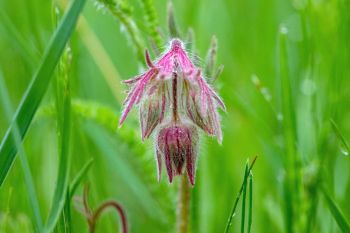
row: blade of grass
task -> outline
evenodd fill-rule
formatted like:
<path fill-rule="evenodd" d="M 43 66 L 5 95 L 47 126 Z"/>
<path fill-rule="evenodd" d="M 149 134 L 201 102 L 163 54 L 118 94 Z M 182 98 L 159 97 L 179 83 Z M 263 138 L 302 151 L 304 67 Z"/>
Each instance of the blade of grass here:
<path fill-rule="evenodd" d="M 86 174 L 91 166 L 93 161 L 91 158 L 87 163 L 85 163 L 83 167 L 79 170 L 77 174 L 73 180 L 67 188 L 66 193 L 65 201 L 63 210 L 61 213 L 60 218 L 54 229 L 53 233 L 69 233 L 73 231 L 72 229 L 71 208 L 71 201 L 76 189 L 80 183 L 82 179 Z"/>
<path fill-rule="evenodd" d="M 246 201 L 247 185 L 248 173 L 249 165 L 249 161 L 246 162 L 244 177 L 243 188 L 242 205 L 241 225 L 241 233 L 244 233 L 245 227 L 245 219 Z"/>
<path fill-rule="evenodd" d="M 297 225 L 298 221 L 296 220 L 298 205 L 297 197 L 299 196 L 299 192 L 297 164 L 298 164 L 297 160 L 295 144 L 296 138 L 295 122 L 294 107 L 292 95 L 291 80 L 290 80 L 288 60 L 287 41 L 288 30 L 285 26 L 281 26 L 279 33 L 279 71 L 278 75 L 280 87 L 281 103 L 283 118 L 283 131 L 284 137 L 286 158 L 285 161 L 285 165 L 287 172 L 286 180 L 284 184 L 285 212 L 286 210 L 285 219 L 287 232 L 291 233 L 295 231 L 294 227 Z"/>
<path fill-rule="evenodd" d="M 18 124 L 19 135 L 21 140 L 23 140 L 36 111 L 47 89 L 53 73 L 66 44 L 75 27 L 79 15 L 82 10 L 86 0 L 74 0 L 71 4 L 68 11 L 64 15 L 63 19 L 58 28 L 55 32 L 46 50 L 41 63 L 33 77 L 33 78 L 26 91 L 17 109 L 10 125 L 0 145 L 0 186 L 1 186 L 13 162 L 18 149 L 12 135 L 13 128 Z"/>
<path fill-rule="evenodd" d="M 23 147 L 21 143 L 21 139 L 19 130 L 16 121 L 11 128 L 11 134 L 12 140 L 15 145 L 18 149 L 20 160 L 21 165 L 24 175 L 25 182 L 29 197 L 32 210 L 33 211 L 35 228 L 38 233 L 43 232 L 43 226 L 38 199 L 36 193 L 34 184 L 32 176 L 25 152 Z M 1 71 L 0 72 L 0 99 L 5 111 L 5 115 L 9 120 L 13 114 L 11 101 L 10 101 L 9 97 Z"/>
<path fill-rule="evenodd" d="M 333 217 L 337 223 L 339 227 L 343 233 L 347 233 L 350 232 L 350 227 L 349 223 L 337 205 L 334 201 L 329 195 L 325 189 L 323 187 L 322 191 L 324 195 L 326 203 Z"/>
<path fill-rule="evenodd" d="M 89 161 L 84 164 L 84 165 L 77 174 L 73 180 L 70 185 L 70 187 L 69 191 L 71 196 L 74 195 L 75 192 L 78 186 L 81 182 L 84 176 L 86 175 L 93 163 L 93 159 L 90 159 Z"/>
<path fill-rule="evenodd" d="M 232 220 L 235 214 L 238 203 L 243 191 L 245 184 L 247 181 L 246 176 L 245 176 L 240 189 L 237 195 L 233 206 L 227 222 L 224 233 L 228 233 L 232 224 Z M 249 175 L 257 159 L 257 155 L 253 160 L 248 170 L 248 173 Z"/>
<path fill-rule="evenodd" d="M 25 58 L 27 62 L 31 65 L 35 64 L 35 62 L 39 60 L 38 53 L 37 49 L 34 46 L 27 42 L 26 38 L 24 38 L 22 34 L 21 34 L 8 16 L 6 12 L 4 12 L 1 8 L 0 13 L 0 20 L 4 29 L 2 35 L 6 37 L 13 46 L 15 46 L 17 51 L 21 54 L 23 58 Z"/>
<path fill-rule="evenodd" d="M 91 28 L 87 20 L 82 16 L 78 23 L 77 29 L 79 34 L 82 41 L 85 45 L 104 78 L 106 82 L 110 88 L 114 96 L 120 104 L 123 100 L 123 89 L 121 85 L 121 77 L 118 70 L 113 63 L 111 58 L 98 37 L 95 33 Z"/>
<path fill-rule="evenodd" d="M 59 149 L 58 147 L 60 161 L 55 191 L 50 212 L 47 220 L 45 228 L 47 232 L 51 232 L 54 228 L 60 216 L 65 204 L 68 183 L 69 169 L 70 165 L 69 156 L 69 151 L 71 110 L 70 86 L 69 79 L 70 58 L 71 56 L 69 47 L 67 47 L 66 51 L 62 57 L 59 67 L 59 70 L 57 78 L 56 105 L 57 105 L 57 132 L 59 144 Z"/>
<path fill-rule="evenodd" d="M 345 155 L 350 155 L 350 147 L 345 138 L 341 132 L 339 128 L 333 119 L 330 119 L 331 124 L 334 131 L 338 138 L 342 143 L 347 154 Z"/>
<path fill-rule="evenodd" d="M 61 213 L 59 220 L 55 226 L 55 227 L 52 232 L 55 233 L 68 233 L 72 232 L 71 212 L 70 207 L 71 204 L 70 199 L 71 199 L 68 190 L 66 191 L 64 207 Z M 68 188 L 69 190 L 69 187 Z"/>
<path fill-rule="evenodd" d="M 253 198 L 253 176 L 251 172 L 249 175 L 249 206 L 248 223 L 248 228 L 247 232 L 249 233 L 251 232 L 252 220 L 252 214 Z"/>

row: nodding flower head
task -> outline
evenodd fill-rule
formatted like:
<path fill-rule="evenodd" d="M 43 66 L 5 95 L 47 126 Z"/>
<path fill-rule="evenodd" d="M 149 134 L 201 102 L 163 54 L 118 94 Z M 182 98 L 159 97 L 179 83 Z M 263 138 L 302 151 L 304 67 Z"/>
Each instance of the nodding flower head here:
<path fill-rule="evenodd" d="M 194 184 L 195 167 L 198 136 L 198 129 L 200 129 L 208 135 L 216 136 L 220 144 L 222 140 L 222 134 L 219 116 L 217 109 L 219 107 L 225 110 L 225 106 L 222 100 L 213 89 L 208 84 L 204 78 L 201 69 L 195 66 L 185 51 L 183 43 L 178 39 L 172 39 L 168 49 L 159 59 L 154 62 L 151 59 L 149 54 L 146 49 L 145 58 L 148 70 L 140 75 L 128 80 L 123 81 L 130 86 L 130 90 L 124 102 L 124 109 L 120 118 L 119 127 L 123 124 L 128 114 L 134 105 L 138 105 L 140 113 L 141 136 L 142 140 L 146 139 L 155 131 L 157 131 L 156 142 L 156 148 L 159 170 L 162 161 L 165 161 L 170 183 L 174 175 L 182 174 L 182 167 L 186 165 L 187 174 L 192 185 Z"/>
<path fill-rule="evenodd" d="M 183 174 L 183 170 L 185 166 L 187 175 L 191 184 L 194 185 L 195 171 L 195 167 L 197 155 L 198 134 L 196 128 L 177 123 L 173 125 L 162 128 L 159 132 L 156 141 L 156 150 L 158 169 L 158 179 L 160 179 L 163 160 L 165 164 L 170 184 L 172 181 L 174 176 L 177 175 Z"/>

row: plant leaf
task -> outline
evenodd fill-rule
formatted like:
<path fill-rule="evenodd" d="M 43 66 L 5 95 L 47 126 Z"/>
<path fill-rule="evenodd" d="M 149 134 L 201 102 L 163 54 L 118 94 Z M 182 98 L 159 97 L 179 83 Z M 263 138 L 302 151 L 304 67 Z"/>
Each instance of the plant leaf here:
<path fill-rule="evenodd" d="M 332 215 L 336 221 L 339 227 L 343 233 L 347 233 L 350 232 L 350 226 L 348 222 L 339 208 L 332 198 L 331 198 L 327 192 L 328 191 L 322 190 L 328 207 L 331 212 Z"/>
<path fill-rule="evenodd" d="M 83 178 L 89 170 L 93 162 L 93 159 L 90 159 L 89 161 L 84 164 L 84 165 L 77 174 L 73 180 L 70 185 L 70 190 L 69 190 L 71 198 L 73 196 L 78 186 Z"/>
<path fill-rule="evenodd" d="M 24 179 L 29 199 L 33 213 L 34 218 L 34 222 L 35 228 L 37 232 L 43 232 L 43 227 L 39 203 L 36 192 L 32 175 L 30 169 L 26 154 L 21 143 L 20 135 L 18 127 L 15 121 L 11 129 L 11 135 L 13 141 L 19 150 L 19 157 L 21 165 L 24 175 Z M 10 119 L 13 112 L 11 102 L 5 84 L 3 77 L 0 71 L 0 102 L 4 106 L 5 114 L 5 120 L 6 118 Z"/>
<path fill-rule="evenodd" d="M 338 138 L 342 143 L 347 154 L 348 156 L 350 153 L 350 147 L 345 138 L 341 132 L 338 126 L 333 119 L 330 119 L 331 124 L 334 131 Z"/>
<path fill-rule="evenodd" d="M 12 131 L 16 123 L 17 124 L 22 141 L 26 133 L 37 109 L 49 85 L 52 75 L 67 42 L 74 29 L 79 15 L 82 10 L 86 0 L 74 0 L 71 4 L 68 11 L 65 14 L 61 23 L 55 32 L 46 50 L 41 63 L 33 77 L 33 78 L 26 91 L 17 109 L 10 125 L 0 145 L 0 186 L 1 186 L 13 162 L 18 149 L 12 135 Z"/>
<path fill-rule="evenodd" d="M 45 228 L 47 232 L 51 232 L 54 228 L 61 214 L 62 210 L 65 206 L 68 182 L 69 170 L 70 165 L 69 156 L 70 127 L 71 115 L 71 108 L 70 87 L 69 80 L 70 50 L 67 48 L 65 53 L 62 58 L 59 66 L 59 70 L 57 78 L 57 92 L 56 96 L 57 108 L 57 124 L 58 128 L 57 133 L 59 141 L 59 147 L 58 149 L 60 157 L 59 158 L 59 167 L 57 179 L 54 196 L 52 201 L 52 205 L 50 211 Z"/>

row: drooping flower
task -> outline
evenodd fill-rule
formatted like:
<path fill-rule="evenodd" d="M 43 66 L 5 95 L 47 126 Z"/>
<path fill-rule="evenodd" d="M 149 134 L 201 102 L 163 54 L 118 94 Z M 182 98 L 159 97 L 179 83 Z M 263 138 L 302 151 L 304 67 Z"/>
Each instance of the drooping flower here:
<path fill-rule="evenodd" d="M 197 158 L 198 128 L 202 129 L 208 135 L 216 136 L 219 143 L 222 141 L 222 134 L 219 116 L 217 109 L 219 107 L 225 110 L 225 106 L 222 100 L 208 84 L 204 78 L 201 69 L 195 66 L 186 52 L 183 43 L 178 39 L 173 39 L 170 43 L 168 50 L 154 63 L 146 50 L 145 57 L 149 69 L 144 73 L 131 79 L 123 81 L 127 84 L 131 86 L 130 90 L 124 102 L 124 109 L 120 118 L 119 127 L 123 124 L 127 116 L 134 105 L 139 105 L 140 116 L 141 134 L 142 140 L 148 138 L 155 130 L 157 131 L 156 142 L 156 148 L 158 167 L 158 174 L 160 178 L 161 165 L 163 161 L 166 165 L 169 181 L 172 182 L 173 176 L 182 174 L 184 165 L 191 184 L 194 184 L 196 158 Z"/>
<path fill-rule="evenodd" d="M 195 165 L 197 156 L 198 134 L 196 128 L 192 126 L 188 126 L 181 124 L 176 124 L 169 127 L 162 128 L 159 132 L 156 140 L 156 149 L 158 168 L 158 180 L 161 175 L 162 163 L 162 159 L 164 159 L 168 175 L 169 181 L 171 183 L 175 175 L 179 175 L 183 173 L 184 167 L 189 178 L 190 183 L 194 186 L 195 172 Z"/>

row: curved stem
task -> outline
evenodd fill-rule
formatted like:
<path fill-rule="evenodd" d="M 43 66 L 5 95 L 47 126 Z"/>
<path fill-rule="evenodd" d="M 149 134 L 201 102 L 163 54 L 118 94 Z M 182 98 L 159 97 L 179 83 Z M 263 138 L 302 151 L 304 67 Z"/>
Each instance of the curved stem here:
<path fill-rule="evenodd" d="M 128 227 L 127 222 L 126 215 L 121 205 L 116 202 L 112 200 L 108 201 L 107 201 L 101 204 L 95 212 L 93 216 L 94 222 L 93 220 L 93 224 L 91 224 L 90 232 L 95 232 L 96 221 L 102 213 L 104 211 L 109 207 L 115 208 L 120 216 L 121 222 L 122 233 L 128 233 Z"/>
<path fill-rule="evenodd" d="M 177 233 L 188 233 L 189 225 L 189 218 L 190 198 L 190 186 L 187 178 L 186 175 L 182 175 L 181 180 L 179 192 L 178 208 L 177 217 Z"/>
<path fill-rule="evenodd" d="M 121 225 L 122 233 L 129 233 L 128 228 L 127 220 L 125 211 L 124 211 L 122 206 L 117 202 L 113 200 L 109 200 L 104 202 L 94 211 L 92 211 L 89 205 L 88 201 L 88 197 L 89 189 L 88 185 L 85 185 L 84 189 L 83 200 L 83 212 L 86 217 L 89 227 L 89 233 L 95 233 L 96 229 L 96 225 L 97 221 L 102 213 L 107 209 L 110 207 L 115 209 L 118 213 L 120 217 L 121 221 Z"/>

